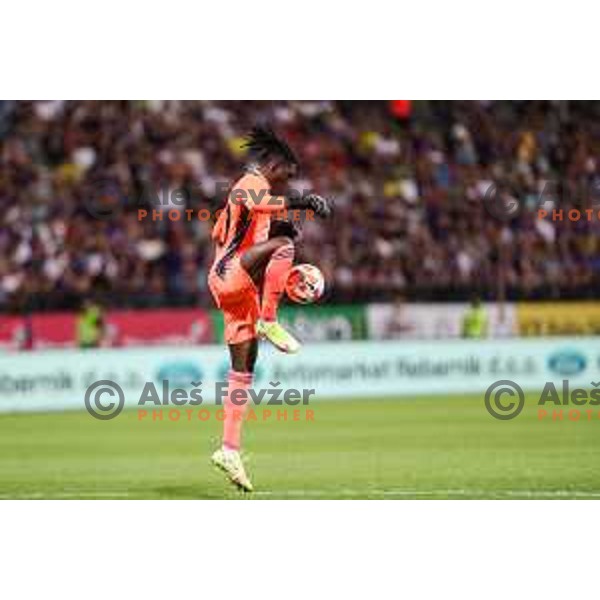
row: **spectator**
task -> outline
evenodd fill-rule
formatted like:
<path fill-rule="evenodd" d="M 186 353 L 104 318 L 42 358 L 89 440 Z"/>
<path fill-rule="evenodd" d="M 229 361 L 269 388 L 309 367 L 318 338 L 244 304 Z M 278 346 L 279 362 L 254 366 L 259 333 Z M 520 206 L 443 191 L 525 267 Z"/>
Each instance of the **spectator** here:
<path fill-rule="evenodd" d="M 268 120 L 285 135 L 301 157 L 302 173 L 295 188 L 312 187 L 335 200 L 335 226 L 316 224 L 305 227 L 299 259 L 318 263 L 331 285 L 333 300 L 389 300 L 400 294 L 410 299 L 455 299 L 468 297 L 475 288 L 494 296 L 501 270 L 509 298 L 597 297 L 599 289 L 599 221 L 539 221 L 533 217 L 541 196 L 548 207 L 572 208 L 600 182 L 596 158 L 600 153 L 600 108 L 593 102 L 412 102 L 401 118 L 389 102 L 112 102 L 9 102 L 0 105 L 0 310 L 74 308 L 86 297 L 116 305 L 211 304 L 204 282 L 210 255 L 209 222 L 138 219 L 137 200 L 154 196 L 176 212 L 204 207 L 216 209 L 224 198 L 216 191 L 218 182 L 231 181 L 245 160 L 239 140 L 254 123 Z M 485 199 L 492 184 L 508 199 L 515 198 L 522 210 L 510 223 L 495 219 L 485 212 Z M 109 211 L 109 218 L 96 219 L 87 210 L 97 204 Z M 174 196 L 181 189 L 193 192 Z"/>

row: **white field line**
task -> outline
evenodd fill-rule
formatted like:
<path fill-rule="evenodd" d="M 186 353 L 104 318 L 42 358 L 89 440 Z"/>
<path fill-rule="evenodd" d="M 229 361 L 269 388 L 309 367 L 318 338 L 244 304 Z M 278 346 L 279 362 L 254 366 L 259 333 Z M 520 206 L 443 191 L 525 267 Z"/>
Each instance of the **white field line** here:
<path fill-rule="evenodd" d="M 536 499 L 555 499 L 600 498 L 600 491 L 564 490 L 495 490 L 473 489 L 437 489 L 427 490 L 405 489 L 353 489 L 341 488 L 338 489 L 276 490 L 258 490 L 247 496 L 248 499 L 255 498 L 281 497 L 312 498 L 331 498 L 348 497 L 363 498 L 377 496 L 384 498 L 397 498 L 437 496 L 457 497 L 475 499 L 479 498 L 496 499 L 521 498 Z M 78 499 L 129 498 L 132 494 L 125 490 L 78 490 L 74 489 L 51 492 L 18 492 L 14 494 L 0 494 L 0 500 L 7 499 Z M 135 495 L 144 497 L 138 490 Z"/>
<path fill-rule="evenodd" d="M 270 490 L 257 490 L 251 495 L 256 496 L 294 496 L 310 498 L 345 496 L 363 498 L 367 496 L 398 497 L 437 496 L 454 496 L 470 498 L 510 498 L 514 497 L 527 498 L 600 498 L 600 491 L 552 490 L 494 490 L 472 489 L 443 489 L 421 490 L 399 489 L 358 489 L 343 489 L 319 490 L 284 490 L 280 491 Z"/>
<path fill-rule="evenodd" d="M 130 498 L 130 493 L 126 491 L 105 491 L 83 490 L 74 490 L 72 491 L 60 491 L 43 493 L 41 492 L 18 492 L 14 494 L 0 494 L 0 500 L 15 499 L 13 500 L 26 499 L 34 500 L 39 499 L 45 500 L 62 499 L 92 499 L 96 498 L 100 499 L 105 498 Z"/>

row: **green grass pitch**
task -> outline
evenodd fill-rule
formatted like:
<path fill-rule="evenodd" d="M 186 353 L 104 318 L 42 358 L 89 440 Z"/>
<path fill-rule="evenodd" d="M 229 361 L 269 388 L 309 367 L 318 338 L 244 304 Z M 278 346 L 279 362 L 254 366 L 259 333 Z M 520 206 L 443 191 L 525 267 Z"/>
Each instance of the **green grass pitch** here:
<path fill-rule="evenodd" d="M 97 421 L 84 412 L 0 415 L 0 498 L 228 499 L 280 499 L 290 498 L 327 499 L 558 498 L 600 498 L 600 422 L 597 406 L 592 420 L 568 421 L 537 420 L 536 398 L 529 395 L 524 412 L 513 421 L 496 421 L 485 411 L 482 396 L 445 396 L 412 398 L 314 402 L 314 421 L 262 421 L 258 410 L 258 421 L 245 425 L 245 448 L 256 493 L 245 495 L 231 487 L 209 463 L 209 455 L 217 446 L 221 426 L 212 413 L 209 421 L 138 421 L 137 411 L 126 411 L 112 421 Z"/>

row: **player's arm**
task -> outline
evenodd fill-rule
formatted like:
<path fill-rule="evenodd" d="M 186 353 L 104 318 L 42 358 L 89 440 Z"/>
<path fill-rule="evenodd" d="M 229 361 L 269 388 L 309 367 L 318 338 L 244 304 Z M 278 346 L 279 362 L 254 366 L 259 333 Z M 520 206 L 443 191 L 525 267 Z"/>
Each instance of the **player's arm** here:
<path fill-rule="evenodd" d="M 254 210 L 260 211 L 279 212 L 286 209 L 295 210 L 312 210 L 318 217 L 327 218 L 331 215 L 331 208 L 328 200 L 316 194 L 312 193 L 300 197 L 296 196 L 273 196 L 269 195 L 266 201 L 254 206 Z"/>
<path fill-rule="evenodd" d="M 310 194 L 299 197 L 295 196 L 271 195 L 267 180 L 259 176 L 247 175 L 240 180 L 232 194 L 233 201 L 242 201 L 252 211 L 277 213 L 288 209 L 313 210 L 317 216 L 325 218 L 330 217 L 331 209 L 327 200 L 316 194 Z"/>
<path fill-rule="evenodd" d="M 299 197 L 290 197 L 286 198 L 286 207 L 290 209 L 311 210 L 318 216 L 323 218 L 327 218 L 331 216 L 332 210 L 328 200 L 316 194 L 312 193 Z"/>

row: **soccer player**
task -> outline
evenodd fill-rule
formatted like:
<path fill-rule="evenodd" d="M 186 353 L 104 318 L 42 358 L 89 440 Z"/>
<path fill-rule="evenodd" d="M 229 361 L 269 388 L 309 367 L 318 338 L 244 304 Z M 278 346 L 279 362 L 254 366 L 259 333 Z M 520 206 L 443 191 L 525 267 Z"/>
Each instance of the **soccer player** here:
<path fill-rule="evenodd" d="M 259 338 L 266 339 L 282 352 L 295 353 L 300 349 L 300 343 L 277 322 L 277 309 L 293 262 L 295 229 L 291 224 L 277 219 L 287 209 L 311 210 L 315 215 L 325 218 L 330 216 L 331 210 L 327 200 L 315 194 L 302 196 L 277 194 L 297 172 L 298 161 L 288 145 L 267 128 L 255 128 L 248 137 L 246 146 L 253 161 L 241 178 L 235 182 L 212 232 L 215 248 L 215 258 L 208 276 L 208 284 L 217 305 L 223 313 L 225 325 L 225 339 L 229 347 L 231 366 L 228 376 L 228 391 L 224 401 L 225 415 L 222 447 L 212 455 L 212 462 L 225 472 L 231 481 L 243 490 L 252 491 L 252 485 L 245 471 L 240 455 L 241 428 L 245 405 L 237 406 L 229 398 L 237 390 L 248 390 L 252 385 Z"/>

